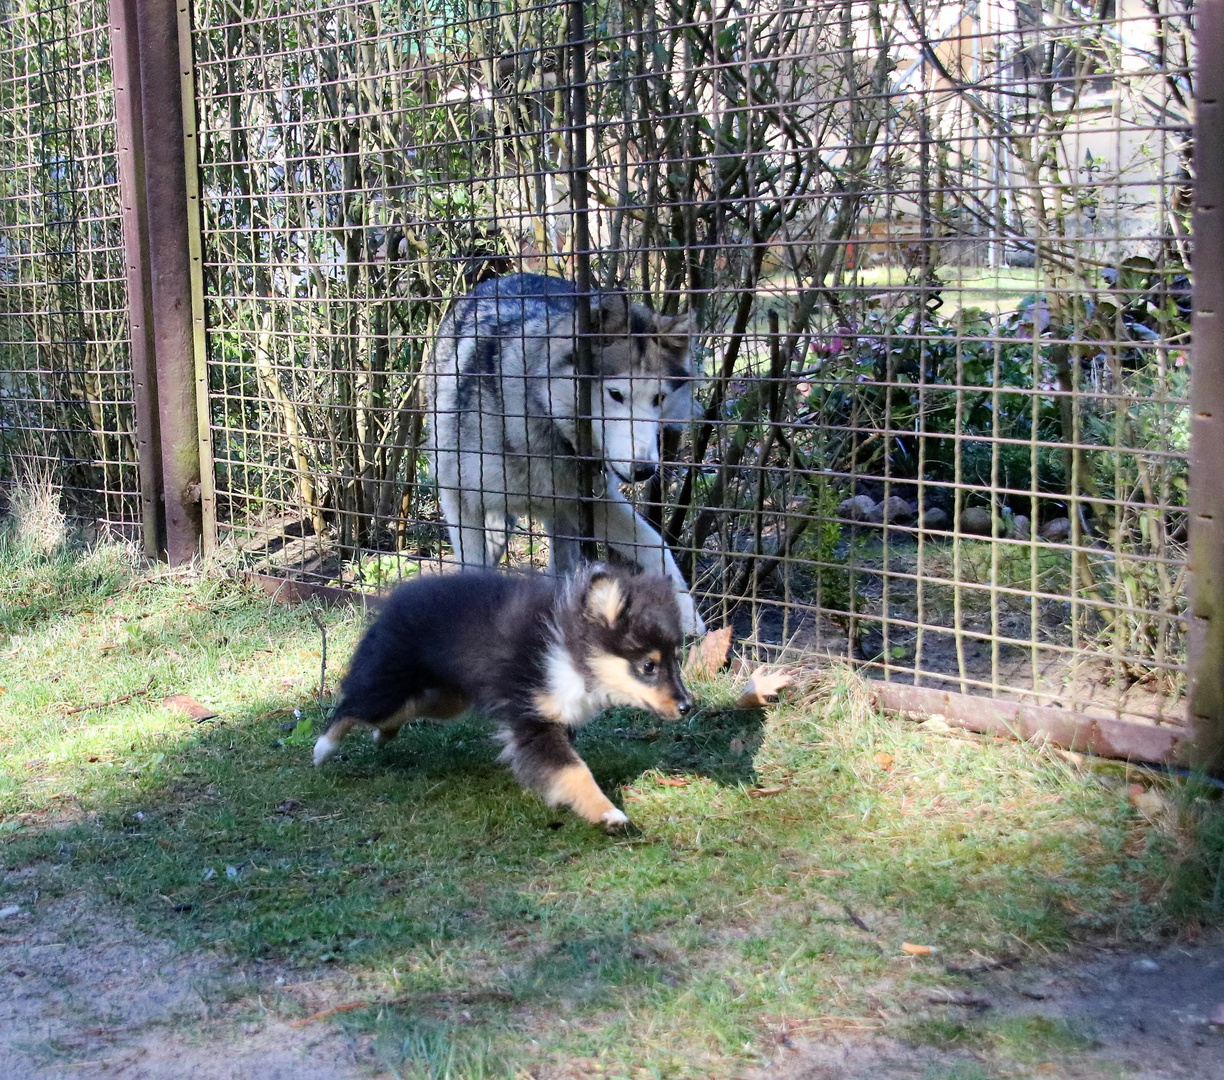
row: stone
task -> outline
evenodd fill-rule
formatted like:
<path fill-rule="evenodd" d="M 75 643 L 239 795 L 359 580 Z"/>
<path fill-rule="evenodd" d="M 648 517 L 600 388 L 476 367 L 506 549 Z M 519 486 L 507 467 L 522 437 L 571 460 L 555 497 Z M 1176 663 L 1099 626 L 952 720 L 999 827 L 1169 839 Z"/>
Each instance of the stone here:
<path fill-rule="evenodd" d="M 921 525 L 924 530 L 947 530 L 949 526 L 949 517 L 945 510 L 938 507 L 931 507 L 924 512 L 921 521 Z"/>
<path fill-rule="evenodd" d="M 880 505 L 882 520 L 892 523 L 904 524 L 913 520 L 915 516 L 915 510 L 906 500 L 898 496 L 891 496 Z"/>
<path fill-rule="evenodd" d="M 1043 539 L 1053 542 L 1063 542 L 1069 539 L 1071 532 L 1071 523 L 1068 517 L 1058 517 L 1047 522 L 1040 530 L 1040 534 Z"/>
<path fill-rule="evenodd" d="M 868 515 L 876 508 L 876 502 L 867 495 L 858 495 L 842 501 L 837 508 L 837 514 L 839 518 L 855 521 L 867 520 Z"/>
<path fill-rule="evenodd" d="M 960 517 L 960 532 L 964 534 L 981 535 L 990 535 L 992 530 L 992 515 L 988 509 L 980 507 L 970 507 L 963 510 Z"/>
<path fill-rule="evenodd" d="M 1030 539 L 1031 532 L 1030 519 L 1024 515 L 1016 515 L 1013 520 L 1013 535 L 1015 539 L 1026 541 Z"/>

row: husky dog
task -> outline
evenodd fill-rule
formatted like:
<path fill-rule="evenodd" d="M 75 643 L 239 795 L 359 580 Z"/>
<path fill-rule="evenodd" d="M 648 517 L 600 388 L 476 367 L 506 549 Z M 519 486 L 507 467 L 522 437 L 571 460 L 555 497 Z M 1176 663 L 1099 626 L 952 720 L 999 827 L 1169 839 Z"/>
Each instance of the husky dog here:
<path fill-rule="evenodd" d="M 523 785 L 541 792 L 549 805 L 567 805 L 593 825 L 620 826 L 629 820 L 602 792 L 572 745 L 572 732 L 610 705 L 641 706 L 669 720 L 688 714 L 693 702 L 682 681 L 678 656 L 682 640 L 679 609 L 672 583 L 664 578 L 590 564 L 568 580 L 535 574 L 503 574 L 476 570 L 419 578 L 396 589 L 359 645 L 342 685 L 333 721 L 314 746 L 315 765 L 327 759 L 354 725 L 370 727 L 377 742 L 393 738 L 404 724 L 420 716 L 447 720 L 473 708 L 500 721 L 505 748 L 502 755 Z"/>
<path fill-rule="evenodd" d="M 440 326 L 425 377 L 430 411 L 430 449 L 455 555 L 462 565 L 497 565 L 518 517 L 527 515 L 547 524 L 553 572 L 571 573 L 580 562 L 580 468 L 577 449 L 576 307 L 585 301 L 565 279 L 535 274 L 519 274 L 488 280 L 453 305 Z M 669 577 L 677 589 L 685 631 L 700 634 L 705 628 L 674 559 L 657 532 L 633 510 L 618 485 L 646 480 L 658 470 L 660 425 L 681 422 L 691 414 L 693 371 L 690 316 L 660 316 L 616 293 L 605 293 L 590 301 L 594 377 L 591 388 L 594 453 L 602 465 L 594 494 L 595 537 L 645 570 Z"/>

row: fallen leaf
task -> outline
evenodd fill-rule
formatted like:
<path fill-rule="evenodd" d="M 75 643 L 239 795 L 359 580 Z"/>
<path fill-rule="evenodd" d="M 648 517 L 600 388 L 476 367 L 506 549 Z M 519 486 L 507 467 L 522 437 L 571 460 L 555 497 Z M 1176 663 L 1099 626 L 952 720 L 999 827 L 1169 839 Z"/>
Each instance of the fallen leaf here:
<path fill-rule="evenodd" d="M 928 945 L 909 943 L 911 942 L 902 942 L 901 947 L 902 951 L 908 955 L 919 956 L 931 955 L 937 951 L 937 947 Z"/>
<path fill-rule="evenodd" d="M 673 787 L 684 787 L 689 786 L 690 781 L 684 778 L 664 776 L 658 778 L 657 782 L 662 785 Z"/>
<path fill-rule="evenodd" d="M 690 678 L 713 677 L 726 665 L 732 637 L 732 627 L 728 626 L 717 630 L 709 632 L 690 650 L 684 666 L 684 676 Z"/>
<path fill-rule="evenodd" d="M 880 752 L 874 755 L 874 759 L 881 769 L 888 770 L 892 767 L 894 760 L 891 754 Z"/>
<path fill-rule="evenodd" d="M 764 667 L 758 667 L 753 673 L 744 689 L 733 705 L 735 709 L 753 709 L 765 707 L 771 699 L 776 698 L 780 690 L 790 684 L 792 680 L 791 674 L 783 672 L 770 672 Z"/>
<path fill-rule="evenodd" d="M 782 786 L 749 789 L 747 793 L 749 797 L 758 798 L 768 797 L 782 793 L 786 789 Z"/>
<path fill-rule="evenodd" d="M 205 720 L 215 718 L 218 714 L 186 694 L 173 694 L 162 699 L 162 704 L 175 711 L 183 713 L 197 722 L 201 722 Z"/>
<path fill-rule="evenodd" d="M 1130 804 L 1142 813 L 1149 814 L 1157 813 L 1165 807 L 1166 803 L 1162 795 L 1156 790 L 1145 790 L 1140 787 L 1139 791 L 1130 793 L 1129 798 Z"/>

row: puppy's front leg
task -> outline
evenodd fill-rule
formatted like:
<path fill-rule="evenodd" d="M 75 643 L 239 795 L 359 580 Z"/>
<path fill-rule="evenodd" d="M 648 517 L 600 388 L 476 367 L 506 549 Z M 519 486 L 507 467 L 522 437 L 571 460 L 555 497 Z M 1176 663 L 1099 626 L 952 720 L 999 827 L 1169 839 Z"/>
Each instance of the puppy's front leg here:
<path fill-rule="evenodd" d="M 628 822 L 627 816 L 613 804 L 599 788 L 588 768 L 571 746 L 566 726 L 532 717 L 520 719 L 509 726 L 503 760 L 508 761 L 514 774 L 524 786 L 540 791 L 550 806 L 567 805 L 590 823 L 607 827 L 621 826 Z"/>

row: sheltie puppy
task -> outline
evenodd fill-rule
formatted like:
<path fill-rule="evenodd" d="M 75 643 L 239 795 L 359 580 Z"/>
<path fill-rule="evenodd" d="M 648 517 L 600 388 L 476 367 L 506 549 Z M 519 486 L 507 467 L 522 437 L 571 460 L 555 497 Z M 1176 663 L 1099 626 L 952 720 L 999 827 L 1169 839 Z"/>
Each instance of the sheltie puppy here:
<path fill-rule="evenodd" d="M 692 709 L 692 699 L 681 679 L 681 617 L 674 587 L 668 578 L 594 564 L 565 579 L 535 574 L 505 574 L 475 570 L 418 578 L 395 589 L 361 641 L 343 681 L 333 720 L 314 746 L 315 765 L 325 762 L 354 725 L 372 728 L 375 741 L 393 739 L 403 725 L 419 717 L 450 719 L 472 709 L 499 721 L 505 748 L 501 756 L 524 786 L 540 792 L 549 806 L 567 805 L 590 823 L 618 827 L 629 820 L 602 792 L 573 746 L 573 732 L 611 705 L 643 707 L 666 719 L 679 719 Z"/>

